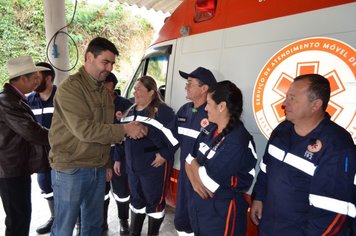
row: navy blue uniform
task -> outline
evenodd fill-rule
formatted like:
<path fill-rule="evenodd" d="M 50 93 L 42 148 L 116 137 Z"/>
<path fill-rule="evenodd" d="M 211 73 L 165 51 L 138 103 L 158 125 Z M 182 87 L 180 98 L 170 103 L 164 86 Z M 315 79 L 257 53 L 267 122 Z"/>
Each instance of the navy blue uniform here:
<path fill-rule="evenodd" d="M 124 153 L 119 154 L 122 149 L 113 144 L 110 151 L 110 156 L 113 162 L 117 161 L 121 161 L 121 176 L 116 175 L 114 171 L 111 182 L 115 200 L 121 202 L 125 202 L 129 201 L 129 197 L 130 193 L 128 185 L 128 179 L 125 168 L 125 162 Z M 116 95 L 114 100 L 115 110 L 115 115 L 121 116 L 127 110 L 132 106 L 132 102 L 129 100 L 120 96 L 121 95 Z M 105 199 L 109 198 L 110 183 L 108 182 L 106 186 L 105 195 Z M 119 123 L 119 121 L 116 117 L 114 123 Z M 120 112 L 121 114 L 116 114 Z"/>
<path fill-rule="evenodd" d="M 146 137 L 137 140 L 126 138 L 124 143 L 126 160 L 126 168 L 129 178 L 129 183 L 131 194 L 130 202 L 132 207 L 141 212 L 149 214 L 159 212 L 164 215 L 163 211 L 165 207 L 165 194 L 172 163 L 178 142 L 176 138 L 175 123 L 175 116 L 173 110 L 165 104 L 160 104 L 153 120 L 149 118 L 147 109 L 140 111 L 135 110 L 135 107 L 131 109 L 125 118 L 120 121 L 127 122 L 134 120 L 138 121 L 145 125 L 148 129 L 148 133 Z M 166 160 L 165 164 L 157 168 L 150 165 L 156 158 L 155 153 L 159 153 Z"/>
<path fill-rule="evenodd" d="M 356 211 L 354 204 L 355 198 L 354 185 L 356 155 L 352 138 L 348 132 L 330 120 L 330 116 L 326 116 L 316 128 L 307 135 L 303 137 L 296 134 L 293 123 L 285 121 L 278 125 L 272 133 L 266 149 L 261 167 L 254 190 L 255 200 L 263 201 L 263 208 L 262 217 L 259 228 L 261 235 L 347 235 L 349 216 L 355 217 Z"/>
<path fill-rule="evenodd" d="M 224 137 L 221 133 L 216 136 L 217 125 L 211 124 L 201 132 L 197 139 L 194 152 L 190 154 L 187 158 L 196 158 L 201 167 L 199 169 L 199 175 L 205 187 L 214 193 L 214 197 L 204 200 L 195 192 L 190 196 L 191 211 L 190 218 L 195 236 L 220 235 L 245 235 L 248 204 L 243 195 L 250 189 L 255 173 L 254 168 L 257 160 L 253 138 L 246 129 L 242 122 L 238 122 Z"/>
<path fill-rule="evenodd" d="M 175 227 L 178 231 L 183 231 L 188 233 L 192 233 L 192 228 L 190 224 L 189 215 L 189 208 L 188 201 L 190 193 L 191 188 L 189 187 L 189 183 L 184 166 L 187 155 L 193 151 L 194 144 L 200 132 L 202 123 L 207 123 L 207 113 L 205 110 L 206 103 L 202 104 L 199 108 L 194 108 L 194 104 L 190 102 L 184 105 L 178 110 L 177 115 L 178 136 L 180 147 L 180 167 L 178 179 L 178 185 L 176 206 L 175 215 L 174 221 Z"/>
<path fill-rule="evenodd" d="M 53 113 L 54 109 L 53 100 L 57 88 L 54 84 L 52 92 L 49 98 L 45 102 L 41 99 L 39 94 L 35 92 L 31 93 L 28 97 L 28 102 L 35 116 L 38 123 L 45 127 L 49 129 L 51 125 Z M 51 170 L 46 172 L 37 174 L 37 180 L 40 188 L 45 199 L 53 199 L 53 192 L 51 184 Z"/>

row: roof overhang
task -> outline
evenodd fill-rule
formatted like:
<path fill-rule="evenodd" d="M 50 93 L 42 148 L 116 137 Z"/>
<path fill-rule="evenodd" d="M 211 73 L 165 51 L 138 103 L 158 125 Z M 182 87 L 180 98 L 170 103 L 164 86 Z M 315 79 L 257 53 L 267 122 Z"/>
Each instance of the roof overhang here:
<path fill-rule="evenodd" d="M 136 5 L 139 7 L 144 7 L 149 10 L 152 9 L 153 9 L 156 11 L 162 11 L 163 13 L 167 13 L 167 12 L 171 13 L 180 5 L 183 0 L 116 0 L 120 3 L 125 3 L 129 5 Z"/>

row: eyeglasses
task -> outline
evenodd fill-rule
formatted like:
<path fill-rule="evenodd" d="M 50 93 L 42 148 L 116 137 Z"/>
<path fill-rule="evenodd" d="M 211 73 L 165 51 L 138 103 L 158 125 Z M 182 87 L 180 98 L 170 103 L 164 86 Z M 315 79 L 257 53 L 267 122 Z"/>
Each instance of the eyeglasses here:
<path fill-rule="evenodd" d="M 202 86 L 198 83 L 194 83 L 190 81 L 188 81 L 187 83 L 186 81 L 186 86 L 189 87 L 200 87 Z"/>

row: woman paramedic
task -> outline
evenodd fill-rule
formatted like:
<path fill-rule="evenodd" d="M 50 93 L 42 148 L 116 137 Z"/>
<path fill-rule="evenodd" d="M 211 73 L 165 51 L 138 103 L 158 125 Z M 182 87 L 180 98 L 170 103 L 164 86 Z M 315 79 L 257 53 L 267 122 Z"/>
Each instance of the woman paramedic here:
<path fill-rule="evenodd" d="M 126 159 L 126 166 L 131 194 L 130 203 L 131 214 L 130 235 L 140 235 L 146 214 L 148 215 L 148 235 L 158 235 L 159 229 L 164 217 L 166 187 L 168 183 L 170 171 L 178 142 L 176 138 L 177 134 L 175 130 L 175 115 L 172 109 L 162 102 L 157 90 L 157 85 L 154 79 L 149 76 L 145 76 L 138 79 L 134 87 L 135 104 L 126 112 L 120 122 L 128 122 L 134 120 L 138 121 L 147 126 L 148 130 L 147 136 L 141 139 L 128 139 L 124 142 Z"/>
<path fill-rule="evenodd" d="M 240 119 L 242 111 L 242 94 L 240 90 L 236 85 L 229 81 L 221 81 L 209 88 L 208 92 L 206 110 L 208 114 L 208 119 L 205 126 L 202 130 L 196 141 L 194 151 L 187 156 L 185 166 L 187 174 L 193 190 L 190 196 L 190 203 L 191 209 L 190 220 L 195 236 L 216 235 L 245 235 L 246 229 L 246 217 L 248 204 L 244 197 L 251 185 L 254 177 L 254 168 L 257 160 L 253 138 L 246 129 Z"/>

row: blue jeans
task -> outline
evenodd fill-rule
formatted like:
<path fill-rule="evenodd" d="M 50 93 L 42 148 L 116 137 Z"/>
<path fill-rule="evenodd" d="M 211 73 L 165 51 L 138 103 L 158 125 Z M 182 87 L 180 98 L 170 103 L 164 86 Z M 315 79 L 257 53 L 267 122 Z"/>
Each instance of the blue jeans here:
<path fill-rule="evenodd" d="M 81 214 L 81 235 L 90 236 L 97 236 L 102 234 L 101 228 L 103 219 L 103 204 L 106 179 L 106 170 L 103 166 L 102 168 L 80 168 L 61 170 L 52 170 L 52 186 L 54 194 L 55 214 L 55 219 L 51 231 L 51 236 L 72 236 L 74 227 L 79 213 Z"/>

